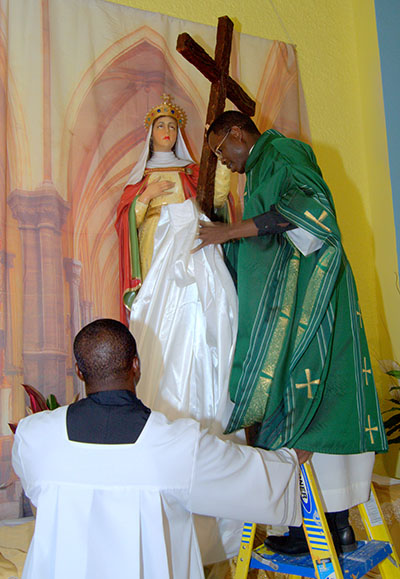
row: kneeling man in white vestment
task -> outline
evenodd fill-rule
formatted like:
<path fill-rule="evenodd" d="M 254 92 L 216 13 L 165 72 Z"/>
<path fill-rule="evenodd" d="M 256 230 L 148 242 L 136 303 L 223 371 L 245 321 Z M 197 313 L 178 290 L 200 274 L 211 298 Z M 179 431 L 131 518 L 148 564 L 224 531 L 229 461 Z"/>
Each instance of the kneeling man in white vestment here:
<path fill-rule="evenodd" d="M 169 422 L 163 415 L 144 406 L 134 393 L 140 377 L 140 364 L 133 336 L 122 323 L 103 318 L 86 325 L 75 338 L 74 351 L 78 376 L 85 382 L 87 398 L 71 405 L 29 416 L 19 422 L 13 449 L 13 465 L 27 495 L 37 508 L 35 531 L 24 566 L 23 579 L 195 579 L 204 577 L 202 564 L 191 513 L 273 524 L 300 525 L 301 517 L 298 476 L 299 464 L 308 458 L 309 453 L 293 450 L 266 451 L 225 442 L 201 430 L 198 423 L 190 418 Z"/>

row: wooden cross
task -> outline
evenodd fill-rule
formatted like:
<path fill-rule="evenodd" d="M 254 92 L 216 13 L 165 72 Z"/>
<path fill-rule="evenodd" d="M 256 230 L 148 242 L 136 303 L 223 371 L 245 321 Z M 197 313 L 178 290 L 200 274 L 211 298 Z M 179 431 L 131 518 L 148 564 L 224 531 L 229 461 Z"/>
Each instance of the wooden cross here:
<path fill-rule="evenodd" d="M 177 41 L 177 51 L 199 70 L 211 83 L 210 95 L 206 120 L 206 125 L 210 125 L 225 109 L 225 101 L 227 97 L 240 111 L 252 117 L 255 112 L 255 103 L 240 86 L 240 85 L 229 76 L 229 69 L 233 29 L 233 23 L 226 15 L 218 19 L 217 37 L 214 60 L 209 56 L 205 50 L 186 33 L 179 34 Z M 208 146 L 205 136 L 202 150 L 199 179 L 197 190 L 197 198 L 202 209 L 209 217 L 212 212 L 215 174 L 217 159 Z"/>

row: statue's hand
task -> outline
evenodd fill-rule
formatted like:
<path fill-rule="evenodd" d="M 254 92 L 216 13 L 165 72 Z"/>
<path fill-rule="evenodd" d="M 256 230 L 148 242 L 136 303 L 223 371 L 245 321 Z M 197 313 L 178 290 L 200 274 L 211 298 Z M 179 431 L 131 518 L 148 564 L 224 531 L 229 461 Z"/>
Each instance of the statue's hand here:
<path fill-rule="evenodd" d="M 148 185 L 144 191 L 140 196 L 140 200 L 144 203 L 149 203 L 153 199 L 162 195 L 167 195 L 173 193 L 173 190 L 171 190 L 175 185 L 173 181 L 163 180 L 155 180 Z"/>

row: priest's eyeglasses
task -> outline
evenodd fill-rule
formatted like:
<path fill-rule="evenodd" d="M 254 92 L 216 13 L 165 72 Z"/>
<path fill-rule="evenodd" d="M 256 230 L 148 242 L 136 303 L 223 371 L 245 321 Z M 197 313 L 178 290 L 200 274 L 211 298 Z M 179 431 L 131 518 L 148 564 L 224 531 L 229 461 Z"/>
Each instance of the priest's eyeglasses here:
<path fill-rule="evenodd" d="M 212 151 L 217 157 L 219 159 L 221 158 L 223 154 L 221 150 L 221 147 L 229 135 L 231 131 L 231 128 L 230 128 L 218 145 L 215 149 L 214 151 L 210 145 L 210 148 Z"/>

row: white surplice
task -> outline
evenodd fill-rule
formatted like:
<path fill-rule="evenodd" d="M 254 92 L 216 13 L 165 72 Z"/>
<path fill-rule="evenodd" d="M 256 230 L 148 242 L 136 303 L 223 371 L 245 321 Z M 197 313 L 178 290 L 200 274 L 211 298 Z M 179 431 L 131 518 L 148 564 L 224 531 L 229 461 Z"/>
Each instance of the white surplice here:
<path fill-rule="evenodd" d="M 219 246 L 208 246 L 195 253 L 190 253 L 197 243 L 199 211 L 192 199 L 183 203 L 164 205 L 155 235 L 152 264 L 132 308 L 129 327 L 136 339 L 141 360 L 142 376 L 138 386 L 138 395 L 148 407 L 164 413 L 170 420 L 183 417 L 195 418 L 213 434 L 222 435 L 234 405 L 229 398 L 229 379 L 236 339 L 238 307 L 236 290 Z M 240 546 L 242 527 L 241 522 L 229 520 L 216 520 L 196 516 L 196 529 L 204 565 L 236 556 Z M 244 442 L 244 434 L 229 437 Z"/>
<path fill-rule="evenodd" d="M 38 413 L 21 420 L 15 436 L 13 451 L 13 467 L 20 478 L 25 492 L 37 509 L 35 530 L 24 568 L 22 579 L 200 579 L 204 577 L 201 558 L 190 511 L 211 515 L 276 524 L 300 524 L 301 514 L 298 486 L 298 466 L 294 451 L 284 449 L 272 453 L 223 441 L 202 431 L 196 421 L 185 419 L 170 423 L 159 413 L 153 411 L 135 444 L 113 444 L 107 445 L 73 442 L 68 439 L 66 423 L 66 406 L 56 410 Z"/>

